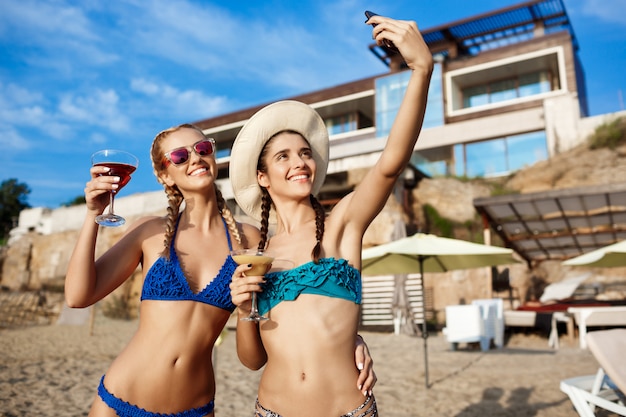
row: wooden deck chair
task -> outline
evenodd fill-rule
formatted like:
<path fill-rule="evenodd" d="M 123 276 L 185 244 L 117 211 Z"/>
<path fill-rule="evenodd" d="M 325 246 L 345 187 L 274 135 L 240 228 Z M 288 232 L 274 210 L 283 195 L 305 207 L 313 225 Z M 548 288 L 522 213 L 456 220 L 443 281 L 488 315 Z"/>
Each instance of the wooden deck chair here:
<path fill-rule="evenodd" d="M 583 376 L 562 380 L 559 389 L 568 395 L 580 417 L 594 417 L 596 407 L 602 408 L 621 416 L 626 416 L 626 373 L 626 329 L 617 329 L 592 331 L 586 337 L 589 349 L 599 364 L 598 372 L 594 375 Z"/>

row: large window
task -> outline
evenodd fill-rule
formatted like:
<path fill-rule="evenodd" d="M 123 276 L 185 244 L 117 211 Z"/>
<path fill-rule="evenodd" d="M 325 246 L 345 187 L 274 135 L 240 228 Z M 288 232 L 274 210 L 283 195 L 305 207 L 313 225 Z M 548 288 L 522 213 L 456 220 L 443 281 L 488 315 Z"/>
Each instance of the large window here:
<path fill-rule="evenodd" d="M 550 78 L 547 71 L 541 71 L 507 79 L 490 82 L 485 84 L 468 87 L 462 90 L 464 108 L 469 108 L 493 103 L 497 103 L 547 92 L 551 91 Z"/>
<path fill-rule="evenodd" d="M 375 95 L 376 117 L 376 131 L 377 137 L 387 137 L 399 108 L 410 77 L 410 71 L 404 71 L 376 79 L 375 85 L 376 91 Z"/>
<path fill-rule="evenodd" d="M 524 102 L 532 101 L 568 91 L 564 48 L 559 46 L 506 57 L 497 60 L 479 63 L 472 65 L 468 64 L 457 69 L 451 69 L 444 74 L 446 99 L 446 116 L 452 117 Z"/>
<path fill-rule="evenodd" d="M 459 144 L 454 146 L 455 171 L 457 176 L 478 177 L 488 177 L 508 174 L 547 158 L 547 149 L 545 131 L 529 133 L 467 144 Z"/>
<path fill-rule="evenodd" d="M 330 118 L 325 120 L 325 122 L 329 135 L 333 135 L 348 132 L 354 131 L 358 129 L 357 122 L 357 113 L 351 113 L 344 115 Z"/>
<path fill-rule="evenodd" d="M 378 137 L 387 137 L 398 111 L 406 90 L 411 73 L 411 71 L 404 71 L 397 73 L 376 79 L 375 87 L 376 91 L 375 95 L 376 115 L 376 133 Z M 426 113 L 424 117 L 423 128 L 439 126 L 444 124 L 443 92 L 442 85 L 442 73 L 441 64 L 436 63 L 432 74 L 428 93 Z"/>

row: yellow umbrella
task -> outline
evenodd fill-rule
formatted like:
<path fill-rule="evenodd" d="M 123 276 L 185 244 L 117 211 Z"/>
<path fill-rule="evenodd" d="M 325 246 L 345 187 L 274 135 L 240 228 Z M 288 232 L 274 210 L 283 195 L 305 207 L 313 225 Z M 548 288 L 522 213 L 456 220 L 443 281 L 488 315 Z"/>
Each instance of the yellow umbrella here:
<path fill-rule="evenodd" d="M 387 275 L 420 273 L 423 285 L 423 272 L 441 272 L 490 266 L 519 263 L 514 257 L 511 249 L 489 246 L 456 239 L 445 238 L 430 234 L 419 233 L 374 247 L 362 250 L 362 275 Z M 426 388 L 429 388 L 428 375 L 427 340 L 428 336 L 425 311 L 423 311 L 422 336 L 424 343 L 425 379 Z M 421 307 L 425 309 L 424 302 Z"/>
<path fill-rule="evenodd" d="M 601 248 L 562 262 L 563 265 L 570 266 L 605 267 L 615 267 L 626 266 L 626 240 Z"/>

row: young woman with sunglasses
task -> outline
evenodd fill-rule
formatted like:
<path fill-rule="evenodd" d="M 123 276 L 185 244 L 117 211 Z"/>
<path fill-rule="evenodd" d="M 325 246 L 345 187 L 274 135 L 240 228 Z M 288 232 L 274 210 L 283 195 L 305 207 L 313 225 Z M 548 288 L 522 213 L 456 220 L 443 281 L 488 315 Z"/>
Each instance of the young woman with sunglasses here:
<path fill-rule="evenodd" d="M 382 154 L 355 189 L 336 204 L 328 215 L 315 197 L 323 182 L 328 164 L 329 137 L 324 122 L 310 106 L 292 100 L 270 104 L 251 117 L 241 130 L 233 146 L 230 165 L 230 177 L 237 202 L 244 211 L 262 223 L 260 247 L 276 258 L 293 261 L 295 268 L 284 271 L 270 271 L 263 277 L 245 275 L 251 267 L 244 265 L 237 267 L 231 285 L 231 292 L 239 317 L 246 317 L 250 310 L 251 291 L 258 292 L 258 310 L 270 319 L 261 322 L 237 321 L 237 350 L 242 363 L 253 370 L 264 366 L 256 403 L 256 416 L 290 417 L 339 416 L 373 417 L 379 415 L 373 393 L 353 385 L 355 374 L 351 360 L 351 349 L 358 328 L 361 297 L 360 275 L 362 239 L 367 228 L 383 207 L 412 154 L 422 125 L 433 62 L 431 54 L 414 22 L 394 20 L 375 15 L 366 22 L 374 25 L 373 36 L 378 45 L 390 40 L 398 48 L 411 72 L 404 96 Z M 275 222 L 273 234 L 269 238 L 267 226 Z"/>
<path fill-rule="evenodd" d="M 215 387 L 212 359 L 213 346 L 234 309 L 228 287 L 235 265 L 229 254 L 230 248 L 240 248 L 243 242 L 254 243 L 258 240 L 258 231 L 254 226 L 236 223 L 215 183 L 218 171 L 214 155 L 215 143 L 192 125 L 183 125 L 160 132 L 152 144 L 151 157 L 155 175 L 164 188 L 168 198 L 167 217 L 144 217 L 132 225 L 115 245 L 94 262 L 98 226 L 93 219 L 104 210 L 108 202 L 108 193 L 117 187 L 118 178 L 104 175 L 106 167 L 91 167 L 91 179 L 85 187 L 87 214 L 70 261 L 65 284 L 66 301 L 72 307 L 87 307 L 102 299 L 118 287 L 140 266 L 143 280 L 138 330 L 103 376 L 89 416 L 213 416 Z"/>
<path fill-rule="evenodd" d="M 257 244 L 260 234 L 254 226 L 237 223 L 228 208 L 216 184 L 218 170 L 215 158 L 215 142 L 194 126 L 186 124 L 160 132 L 152 143 L 151 156 L 154 173 L 168 196 L 167 217 L 144 217 L 132 225 L 115 245 L 94 262 L 98 226 L 93 219 L 108 205 L 108 195 L 120 179 L 103 175 L 107 168 L 93 167 L 85 191 L 87 214 L 69 265 L 65 286 L 66 301 L 72 307 L 85 307 L 96 303 L 121 285 L 140 266 L 143 280 L 138 330 L 101 379 L 89 416 L 123 416 L 146 417 L 167 415 L 171 417 L 214 416 L 215 381 L 212 360 L 213 346 L 235 307 L 231 301 L 229 284 L 236 265 L 229 254 L 229 250 Z M 362 343 L 356 347 L 356 358 L 367 365 L 364 373 L 371 372 L 369 353 Z"/>

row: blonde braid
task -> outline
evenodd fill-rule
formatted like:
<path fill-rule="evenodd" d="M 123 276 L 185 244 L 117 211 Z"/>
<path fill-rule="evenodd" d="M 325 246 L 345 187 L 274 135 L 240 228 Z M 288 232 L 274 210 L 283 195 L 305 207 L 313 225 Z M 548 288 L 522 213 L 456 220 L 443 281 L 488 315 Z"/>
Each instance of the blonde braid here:
<path fill-rule="evenodd" d="M 195 126 L 188 124 L 183 124 L 178 126 L 169 128 L 162 131 L 157 134 L 154 139 L 151 148 L 151 156 L 153 171 L 157 179 L 164 187 L 168 200 L 167 216 L 163 255 L 169 258 L 169 250 L 175 232 L 177 219 L 180 212 L 180 207 L 184 199 L 182 195 L 176 186 L 170 186 L 164 183 L 160 175 L 165 169 L 164 160 L 164 153 L 161 147 L 161 142 L 172 133 L 185 128 L 195 129 L 204 135 L 202 131 Z"/>
<path fill-rule="evenodd" d="M 226 203 L 221 192 L 217 186 L 215 188 L 217 200 L 218 208 L 220 211 L 224 220 L 226 223 L 230 232 L 231 236 L 233 236 L 239 244 L 245 246 L 247 243 L 242 241 L 242 238 L 245 238 L 245 234 L 243 237 L 240 233 L 238 225 Z"/>
<path fill-rule="evenodd" d="M 172 240 L 176 230 L 176 225 L 182 202 L 184 198 L 180 192 L 176 187 L 171 187 L 167 185 L 164 185 L 168 199 L 168 203 L 164 244 L 164 250 L 162 254 L 169 259 L 169 251 Z"/>

